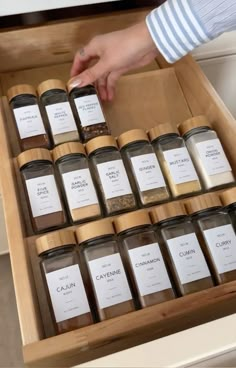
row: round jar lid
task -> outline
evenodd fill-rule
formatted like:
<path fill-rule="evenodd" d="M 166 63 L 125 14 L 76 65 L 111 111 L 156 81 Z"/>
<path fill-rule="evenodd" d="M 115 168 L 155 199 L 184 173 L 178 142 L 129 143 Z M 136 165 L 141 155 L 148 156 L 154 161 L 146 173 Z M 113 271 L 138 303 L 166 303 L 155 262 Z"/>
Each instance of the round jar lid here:
<path fill-rule="evenodd" d="M 117 233 L 120 233 L 129 229 L 145 225 L 151 225 L 151 220 L 146 210 L 140 210 L 138 211 L 137 211 L 125 214 L 118 217 L 114 220 L 114 225 Z"/>
<path fill-rule="evenodd" d="M 27 164 L 28 163 L 34 161 L 44 160 L 45 161 L 51 161 L 52 163 L 52 158 L 49 150 L 41 148 L 34 148 L 36 149 L 31 149 L 21 153 L 21 154 L 18 155 L 17 159 L 18 165 L 20 168 Z"/>
<path fill-rule="evenodd" d="M 183 204 L 180 202 L 170 202 L 156 207 L 150 211 L 150 217 L 151 215 L 152 223 L 154 224 L 158 223 L 164 220 L 170 219 L 175 217 L 187 215 L 187 213 L 185 209 Z"/>
<path fill-rule="evenodd" d="M 169 123 L 163 123 L 165 124 L 160 124 L 154 127 L 148 131 L 148 134 L 151 142 L 156 139 L 164 135 L 171 134 L 177 134 L 177 132 L 176 128 Z"/>
<path fill-rule="evenodd" d="M 50 90 L 57 89 L 61 90 L 66 91 L 66 86 L 64 82 L 60 80 L 56 79 L 50 79 L 45 81 L 44 81 L 38 85 L 37 90 L 38 95 L 40 96 L 44 93 Z"/>
<path fill-rule="evenodd" d="M 196 116 L 198 117 L 193 117 L 179 124 L 178 129 L 181 135 L 183 136 L 190 131 L 196 128 L 205 127 L 207 127 L 212 128 L 212 127 L 208 120 L 205 116 Z"/>
<path fill-rule="evenodd" d="M 31 85 L 25 84 L 22 84 L 14 86 L 9 89 L 8 88 L 7 95 L 9 103 L 14 97 L 21 95 L 26 94 L 27 94 L 31 95 L 36 96 L 36 92 L 34 87 Z"/>
<path fill-rule="evenodd" d="M 209 194 L 205 194 L 192 198 L 191 199 L 186 201 L 185 206 L 188 214 L 193 214 L 209 208 L 220 207 L 222 206 L 220 199 L 215 193 L 207 193 Z"/>
<path fill-rule="evenodd" d="M 115 233 L 112 223 L 110 219 L 104 219 L 100 220 L 82 225 L 76 229 L 76 234 L 79 245 L 80 244 L 86 241 L 101 237 L 108 235 L 114 235 Z"/>
<path fill-rule="evenodd" d="M 55 162 L 62 157 L 72 154 L 79 154 L 86 155 L 85 149 L 82 143 L 76 142 L 68 142 L 70 143 L 65 143 L 58 146 L 53 149 L 52 153 L 54 162 Z"/>
<path fill-rule="evenodd" d="M 115 138 L 112 136 L 109 135 L 105 136 L 100 136 L 92 139 L 87 142 L 85 146 L 87 154 L 90 155 L 90 154 L 98 149 L 106 147 L 113 147 L 118 148 Z"/>
<path fill-rule="evenodd" d="M 220 194 L 221 201 L 223 205 L 224 206 L 228 206 L 234 203 L 236 203 L 236 187 L 229 189 L 225 191 Z"/>
<path fill-rule="evenodd" d="M 43 236 L 36 239 L 36 248 L 38 255 L 39 255 L 49 250 L 60 247 L 71 245 L 76 245 L 76 241 L 74 233 L 72 230 L 63 230 L 55 232 Z"/>
<path fill-rule="evenodd" d="M 120 149 L 129 144 L 132 143 L 140 141 L 146 141 L 148 142 L 149 140 L 147 135 L 143 129 L 134 129 L 123 133 L 117 138 L 117 142 Z"/>

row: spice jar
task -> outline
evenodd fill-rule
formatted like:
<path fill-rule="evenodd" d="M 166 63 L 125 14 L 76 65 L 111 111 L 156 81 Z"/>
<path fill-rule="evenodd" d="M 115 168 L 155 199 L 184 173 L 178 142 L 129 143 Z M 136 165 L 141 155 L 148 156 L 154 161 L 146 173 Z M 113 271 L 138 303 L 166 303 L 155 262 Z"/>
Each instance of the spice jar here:
<path fill-rule="evenodd" d="M 89 141 L 86 145 L 86 150 L 89 156 L 93 175 L 98 187 L 101 199 L 104 206 L 104 211 L 106 215 L 112 215 L 126 211 L 130 211 L 136 208 L 136 203 L 134 195 L 132 192 L 129 180 L 119 151 L 115 139 L 111 136 L 102 136 Z"/>
<path fill-rule="evenodd" d="M 93 323 L 93 319 L 85 289 L 85 284 L 80 269 L 78 256 L 75 248 L 76 242 L 73 231 L 68 230 L 64 230 L 45 235 L 37 239 L 36 244 L 37 252 L 41 259 L 40 265 L 50 308 L 52 318 L 57 335 L 66 332 L 89 325 Z"/>
<path fill-rule="evenodd" d="M 66 224 L 66 217 L 60 197 L 57 184 L 55 178 L 54 170 L 51 156 L 49 151 L 45 149 L 32 149 L 20 154 L 17 158 L 23 181 L 27 203 L 29 209 L 33 230 L 36 232 L 41 232 L 48 229 L 60 227 Z"/>
<path fill-rule="evenodd" d="M 232 188 L 225 191 L 220 194 L 221 201 L 226 210 L 229 214 L 235 231 L 236 231 L 236 188 Z"/>
<path fill-rule="evenodd" d="M 149 142 L 147 135 L 142 129 L 135 129 L 126 132 L 120 135 L 117 140 L 125 165 L 133 190 L 137 195 L 140 206 L 149 206 L 159 202 L 162 202 L 168 200 L 170 196 L 156 155 L 152 146 Z"/>
<path fill-rule="evenodd" d="M 79 124 L 81 136 L 84 142 L 101 135 L 109 135 L 110 133 L 108 126 L 106 122 L 98 96 L 95 88 L 92 84 L 81 88 L 77 87 L 70 88 L 70 80 L 67 85 L 71 103 L 72 108 L 74 112 L 75 117 Z"/>
<path fill-rule="evenodd" d="M 230 217 L 225 210 L 223 210 L 219 197 L 215 194 L 209 193 L 190 200 L 186 203 L 187 212 L 192 216 L 192 221 L 194 221 L 197 230 L 204 239 L 205 247 L 204 245 L 205 254 L 217 283 L 220 284 L 231 281 L 236 279 L 236 237 Z"/>
<path fill-rule="evenodd" d="M 50 144 L 41 115 L 38 104 L 35 90 L 33 86 L 24 84 L 11 87 L 7 92 L 8 99 L 13 112 L 16 127 L 21 150 L 25 150 L 42 147 L 43 148 L 49 148 Z"/>
<path fill-rule="evenodd" d="M 68 210 L 72 223 L 87 221 L 101 216 L 101 211 L 97 195 L 90 172 L 84 146 L 78 142 L 71 142 L 60 145 L 53 150 L 53 158 L 59 172 L 59 174 L 64 190 L 64 195 L 66 199 Z"/>
<path fill-rule="evenodd" d="M 188 217 L 184 206 L 178 202 L 173 203 L 168 203 L 154 208 L 151 212 L 151 218 L 161 236 L 165 246 L 167 260 L 172 271 L 176 286 L 180 295 L 185 295 L 209 288 L 213 286 L 213 281 L 200 244 L 197 236 L 193 225 Z"/>
<path fill-rule="evenodd" d="M 117 241 L 114 235 L 114 229 L 110 220 L 108 219 L 104 219 L 95 222 L 82 225 L 76 229 L 77 239 L 81 247 L 82 255 L 83 259 L 86 263 L 96 302 L 99 319 L 102 321 L 108 319 L 128 313 L 135 309 L 133 300 L 127 278 L 121 258 Z"/>
<path fill-rule="evenodd" d="M 68 98 L 65 84 L 60 80 L 54 79 L 43 81 L 38 87 L 37 90 L 43 110 L 45 120 L 46 120 L 50 129 L 51 134 L 53 143 L 55 146 L 66 142 L 75 141 L 79 141 L 80 138 Z"/>
<path fill-rule="evenodd" d="M 200 178 L 205 189 L 208 190 L 215 188 L 233 184 L 235 180 L 232 170 L 221 143 L 216 133 L 213 129 L 205 116 L 198 116 L 187 120 L 179 125 L 179 130 L 186 142 L 187 147 L 198 172 Z"/>
<path fill-rule="evenodd" d="M 125 263 L 140 305 L 143 308 L 175 298 L 175 296 L 166 267 L 156 234 L 152 227 L 150 218 L 147 212 L 143 210 L 138 211 L 119 216 L 114 222 L 116 233 L 119 234 L 119 238 L 124 257 Z"/>
<path fill-rule="evenodd" d="M 172 126 L 173 125 L 166 123 L 168 124 L 161 124 L 153 128 L 149 132 L 149 136 L 152 143 L 169 186 L 173 197 L 177 198 L 197 193 L 201 191 L 201 185 L 190 156 L 183 140 Z"/>

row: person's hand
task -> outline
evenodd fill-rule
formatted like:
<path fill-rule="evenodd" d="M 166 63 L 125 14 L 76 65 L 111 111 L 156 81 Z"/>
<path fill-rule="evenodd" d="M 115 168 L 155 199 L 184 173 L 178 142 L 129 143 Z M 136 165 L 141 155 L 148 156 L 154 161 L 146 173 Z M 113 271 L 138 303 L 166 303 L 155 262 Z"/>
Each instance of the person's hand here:
<path fill-rule="evenodd" d="M 82 87 L 95 82 L 97 86 L 100 97 L 104 100 L 112 100 L 114 96 L 115 84 L 117 80 L 120 76 L 128 71 L 148 64 L 157 56 L 158 52 L 156 47 L 151 37 L 145 22 L 145 21 L 123 30 L 97 36 L 94 38 L 85 46 L 76 53 L 71 71 L 71 77 L 73 77 L 69 83 L 71 87 L 77 86 Z M 95 63 L 91 67 L 91 62 Z"/>

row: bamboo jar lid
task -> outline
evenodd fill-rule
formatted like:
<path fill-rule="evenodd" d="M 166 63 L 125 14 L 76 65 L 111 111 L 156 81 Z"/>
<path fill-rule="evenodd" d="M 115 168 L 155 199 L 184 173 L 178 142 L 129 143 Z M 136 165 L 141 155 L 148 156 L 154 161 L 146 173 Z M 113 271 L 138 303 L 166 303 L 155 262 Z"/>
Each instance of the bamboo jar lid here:
<path fill-rule="evenodd" d="M 108 136 L 100 136 L 92 139 L 88 142 L 87 142 L 85 146 L 87 154 L 90 155 L 90 154 L 98 149 L 106 147 L 113 147 L 118 148 L 115 138 L 112 136 L 106 135 Z"/>
<path fill-rule="evenodd" d="M 52 233 L 48 234 L 36 239 L 36 248 L 38 255 L 39 255 L 49 250 L 60 247 L 70 245 L 76 245 L 76 241 L 74 233 L 72 230 L 62 230 Z"/>
<path fill-rule="evenodd" d="M 222 206 L 220 199 L 215 193 L 207 193 L 209 194 L 204 194 L 197 197 L 191 198 L 190 200 L 186 201 L 185 206 L 187 211 L 190 215 L 201 211 L 209 208 L 220 207 Z"/>
<path fill-rule="evenodd" d="M 134 142 L 141 141 L 149 141 L 148 137 L 146 133 L 143 129 L 134 129 L 123 133 L 117 138 L 117 142 L 120 149 L 129 144 Z"/>
<path fill-rule="evenodd" d="M 125 214 L 118 217 L 114 220 L 114 224 L 116 231 L 116 233 L 120 233 L 129 229 L 131 229 L 140 226 L 147 225 L 151 225 L 151 220 L 146 210 L 141 210 L 137 211 Z"/>
<path fill-rule="evenodd" d="M 193 129 L 201 127 L 207 127 L 211 128 L 212 127 L 208 120 L 205 116 L 202 115 L 202 116 L 193 117 L 179 124 L 178 128 L 180 133 L 182 136 L 184 135 Z"/>
<path fill-rule="evenodd" d="M 154 224 L 158 223 L 164 220 L 170 219 L 175 217 L 187 215 L 187 213 L 183 204 L 179 202 L 170 202 L 156 207 L 150 211 L 150 217 L 151 215 L 152 223 Z"/>
<path fill-rule="evenodd" d="M 25 84 L 22 84 L 14 86 L 9 89 L 8 88 L 7 95 L 9 103 L 14 97 L 15 97 L 19 95 L 26 94 L 27 94 L 31 95 L 36 96 L 36 92 L 34 87 L 31 85 Z"/>
<path fill-rule="evenodd" d="M 44 93 L 50 90 L 57 89 L 61 90 L 66 91 L 66 86 L 64 82 L 58 79 L 51 79 L 44 81 L 38 85 L 37 90 L 38 95 L 40 96 Z"/>
<path fill-rule="evenodd" d="M 98 237 L 102 237 L 108 235 L 114 235 L 115 233 L 112 223 L 110 219 L 104 219 L 100 220 L 82 225 L 76 229 L 76 236 L 79 244 L 80 244 L 86 241 L 94 239 Z"/>
<path fill-rule="evenodd" d="M 164 135 L 170 134 L 177 133 L 176 127 L 175 129 L 170 123 L 163 123 L 165 124 L 160 124 L 150 129 L 148 132 L 149 137 L 151 142 L 156 139 Z"/>
<path fill-rule="evenodd" d="M 43 160 L 52 162 L 52 158 L 49 150 L 41 148 L 37 148 L 29 150 L 28 150 L 18 155 L 17 160 L 19 168 L 23 167 L 25 165 L 30 162 L 35 161 Z"/>
<path fill-rule="evenodd" d="M 220 194 L 221 201 L 223 205 L 223 206 L 227 206 L 232 204 L 235 203 L 236 203 L 236 189 L 235 187 L 230 189 L 229 189 L 225 191 Z"/>
<path fill-rule="evenodd" d="M 76 142 L 68 142 L 70 143 L 65 143 L 58 146 L 53 149 L 52 153 L 54 162 L 55 162 L 62 157 L 72 154 L 79 154 L 86 155 L 85 149 L 82 143 Z"/>

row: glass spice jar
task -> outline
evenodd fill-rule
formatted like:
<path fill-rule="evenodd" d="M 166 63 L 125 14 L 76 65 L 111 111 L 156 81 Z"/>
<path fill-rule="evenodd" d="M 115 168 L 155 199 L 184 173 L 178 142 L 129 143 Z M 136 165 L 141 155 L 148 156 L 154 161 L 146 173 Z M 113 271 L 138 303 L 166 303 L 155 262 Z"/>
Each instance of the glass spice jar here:
<path fill-rule="evenodd" d="M 124 256 L 124 263 L 126 267 L 139 302 L 139 305 L 143 308 L 175 298 L 175 294 L 172 287 L 170 280 L 156 234 L 152 227 L 150 218 L 148 214 L 145 210 L 138 211 L 119 216 L 114 221 L 116 232 L 118 234 L 122 252 Z"/>
<path fill-rule="evenodd" d="M 70 142 L 57 146 L 53 151 L 53 158 L 59 173 L 69 213 L 71 222 L 74 223 L 86 221 L 97 218 L 101 216 L 101 209 L 99 204 L 97 195 L 91 175 L 87 158 L 84 147 L 80 142 Z"/>
<path fill-rule="evenodd" d="M 22 153 L 17 157 L 18 165 L 20 169 L 25 191 L 27 203 L 30 214 L 33 230 L 37 233 L 50 229 L 64 226 L 67 222 L 66 217 L 56 181 L 51 155 L 49 151 L 45 149 L 32 149 Z"/>
<path fill-rule="evenodd" d="M 92 84 L 81 88 L 77 87 L 70 87 L 70 82 L 69 80 L 67 87 L 69 94 L 72 108 L 77 121 L 79 125 L 81 136 L 84 142 L 101 135 L 109 135 L 110 133 L 97 93 L 95 88 Z"/>
<path fill-rule="evenodd" d="M 152 143 L 169 186 L 173 197 L 178 198 L 201 192 L 201 185 L 197 174 L 183 139 L 169 123 L 161 124 L 153 128 L 149 132 L 149 136 Z"/>
<path fill-rule="evenodd" d="M 222 192 L 220 195 L 221 201 L 226 210 L 230 216 L 235 232 L 236 230 L 236 188 L 232 188 Z"/>
<path fill-rule="evenodd" d="M 127 278 L 119 250 L 119 246 L 115 237 L 114 229 L 110 220 L 108 219 L 104 219 L 95 222 L 82 225 L 76 229 L 76 234 L 78 242 L 81 248 L 81 256 L 87 267 L 93 290 L 95 297 L 98 315 L 101 321 L 119 316 L 135 310 L 134 302 L 131 293 Z"/>
<path fill-rule="evenodd" d="M 54 146 L 67 142 L 74 141 L 79 141 L 80 139 L 78 131 L 70 104 L 68 98 L 65 84 L 60 80 L 54 79 L 43 81 L 38 87 L 37 90 L 40 100 L 42 107 L 42 112 L 46 121 L 47 121 L 51 134 L 52 139 Z"/>
<path fill-rule="evenodd" d="M 21 150 L 23 151 L 34 148 L 50 148 L 50 142 L 47 134 L 45 128 L 41 115 L 38 104 L 35 90 L 33 86 L 24 84 L 11 87 L 7 92 L 8 99 L 12 110 L 16 127 Z"/>
<path fill-rule="evenodd" d="M 91 171 L 94 176 L 104 208 L 105 215 L 112 215 L 127 211 L 130 211 L 136 208 L 136 201 L 133 193 L 130 184 L 123 162 L 114 137 L 110 136 L 102 136 L 89 141 L 86 145 L 86 149 L 91 163 Z"/>
<path fill-rule="evenodd" d="M 186 142 L 187 147 L 198 172 L 200 178 L 205 189 L 209 190 L 227 185 L 231 185 L 235 182 L 235 178 L 233 172 L 217 134 L 213 129 L 205 116 L 198 116 L 187 120 L 179 125 L 179 130 Z"/>
<path fill-rule="evenodd" d="M 218 196 L 212 192 L 192 199 L 186 202 L 186 207 L 188 214 L 192 216 L 192 220 L 196 226 L 197 233 L 204 239 L 204 244 L 203 249 L 217 284 L 220 284 L 231 281 L 236 279 L 236 237 L 230 217 L 225 210 L 223 210 L 221 202 Z"/>
<path fill-rule="evenodd" d="M 137 195 L 140 206 L 148 206 L 168 200 L 170 197 L 157 157 L 152 146 L 149 142 L 147 134 L 141 129 L 133 129 L 120 135 L 117 140 L 124 162 L 133 190 Z"/>
<path fill-rule="evenodd" d="M 78 256 L 75 248 L 76 242 L 73 231 L 68 230 L 64 230 L 51 233 L 37 239 L 36 244 L 37 253 L 41 259 L 40 264 L 41 271 L 46 291 L 52 319 L 54 323 L 56 334 L 60 334 L 86 326 L 93 324 L 93 318 L 88 300 L 87 294 L 85 288 L 85 283 L 81 274 Z"/>
<path fill-rule="evenodd" d="M 179 295 L 185 295 L 206 289 L 212 287 L 214 284 L 200 244 L 201 239 L 198 239 L 193 225 L 188 217 L 185 209 L 181 203 L 176 202 L 174 203 L 169 203 L 154 208 L 151 212 L 151 216 L 153 224 L 156 224 L 156 229 L 160 234 L 164 243 L 165 254 L 174 278 Z"/>

